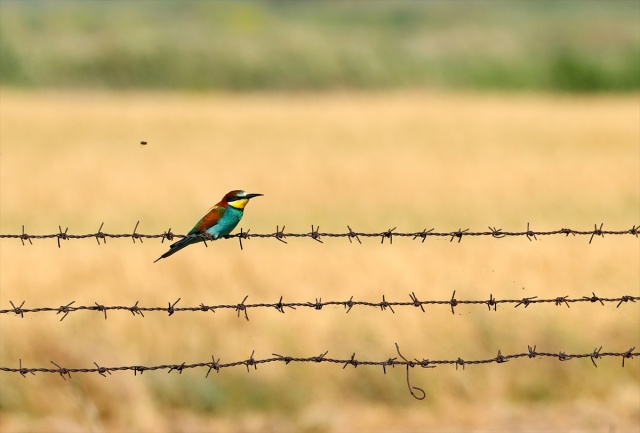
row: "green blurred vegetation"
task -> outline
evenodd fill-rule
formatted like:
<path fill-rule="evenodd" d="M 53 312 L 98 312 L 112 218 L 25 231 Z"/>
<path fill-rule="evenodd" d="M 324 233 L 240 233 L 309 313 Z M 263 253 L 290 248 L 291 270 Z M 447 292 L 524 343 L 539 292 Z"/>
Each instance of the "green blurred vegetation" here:
<path fill-rule="evenodd" d="M 0 2 L 0 85 L 15 87 L 46 88 L 168 89 L 193 90 L 220 89 L 241 91 L 278 90 L 370 89 L 420 87 L 594 92 L 599 91 L 637 91 L 640 87 L 640 1 L 559 1 L 537 2 L 479 1 L 455 2 L 274 2 L 136 1 L 83 2 L 61 1 Z"/>

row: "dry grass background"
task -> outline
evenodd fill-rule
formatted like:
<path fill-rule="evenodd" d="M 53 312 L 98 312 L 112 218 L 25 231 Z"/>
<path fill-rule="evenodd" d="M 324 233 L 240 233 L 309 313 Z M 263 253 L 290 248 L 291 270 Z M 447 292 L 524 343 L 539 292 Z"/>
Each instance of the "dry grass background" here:
<path fill-rule="evenodd" d="M 104 232 L 129 232 L 140 219 L 139 233 L 184 232 L 228 190 L 238 188 L 266 194 L 250 203 L 241 226 L 256 232 L 272 232 L 277 224 L 293 231 L 307 231 L 318 223 L 323 231 L 344 231 L 347 224 L 357 230 L 485 229 L 489 225 L 511 230 L 572 228 L 589 229 L 603 221 L 607 229 L 625 229 L 640 221 L 640 107 L 637 96 L 590 97 L 416 93 L 293 95 L 22 93 L 2 89 L 0 101 L 0 232 L 49 233 L 68 226 L 71 233 L 94 232 L 104 220 Z M 426 401 L 415 401 L 407 392 L 403 369 L 346 368 L 329 365 L 265 365 L 252 372 L 231 368 L 205 380 L 203 369 L 174 373 L 75 375 L 65 382 L 57 375 L 0 376 L 0 431 L 400 431 L 404 430 L 551 431 L 640 431 L 640 368 L 639 361 L 601 360 L 596 370 L 588 360 L 558 361 L 543 358 L 456 370 L 452 367 L 412 371 L 412 382 L 428 391 Z M 640 288 L 640 250 L 635 237 L 608 237 L 601 239 L 551 237 L 537 240 L 466 238 L 459 244 L 436 238 L 423 243 L 396 238 L 391 246 L 372 239 L 350 245 L 346 239 L 326 239 L 322 246 L 311 240 L 247 240 L 242 252 L 234 240 L 193 247 L 153 265 L 167 245 L 154 241 L 111 240 L 99 248 L 93 240 L 65 242 L 60 250 L 53 239 L 25 247 L 13 239 L 0 242 L 0 306 L 26 299 L 26 306 L 113 304 L 163 305 L 180 297 L 180 305 L 237 303 L 248 293 L 250 302 L 305 301 L 316 299 L 406 300 L 413 290 L 420 299 L 448 299 L 454 289 L 459 299 L 513 298 L 527 296 L 638 295 Z M 284 315 L 268 310 L 251 310 L 249 323 L 231 311 L 203 314 L 149 314 L 145 319 L 125 313 L 74 313 L 61 322 L 56 314 L 0 317 L 0 365 L 48 366 L 51 359 L 67 367 L 204 362 L 214 354 L 224 362 L 275 353 L 312 357 L 327 350 L 335 358 L 385 359 L 393 355 L 395 341 L 409 358 L 477 359 L 525 351 L 528 344 L 553 352 L 584 353 L 603 345 L 605 350 L 621 351 L 640 344 L 639 305 L 580 305 L 567 308 L 544 305 L 490 312 L 480 307 L 457 307 L 455 316 L 445 307 L 386 311 L 358 308 L 345 315 L 343 308 L 289 311 Z"/>

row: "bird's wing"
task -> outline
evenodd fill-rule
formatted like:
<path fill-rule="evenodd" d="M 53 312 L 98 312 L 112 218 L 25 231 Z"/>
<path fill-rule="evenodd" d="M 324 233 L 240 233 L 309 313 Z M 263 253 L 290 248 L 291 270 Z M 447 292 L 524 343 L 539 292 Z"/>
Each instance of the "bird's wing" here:
<path fill-rule="evenodd" d="M 197 224 L 193 227 L 189 234 L 203 232 L 212 227 L 221 219 L 224 214 L 226 210 L 224 207 L 215 204 L 203 218 L 199 220 Z"/>

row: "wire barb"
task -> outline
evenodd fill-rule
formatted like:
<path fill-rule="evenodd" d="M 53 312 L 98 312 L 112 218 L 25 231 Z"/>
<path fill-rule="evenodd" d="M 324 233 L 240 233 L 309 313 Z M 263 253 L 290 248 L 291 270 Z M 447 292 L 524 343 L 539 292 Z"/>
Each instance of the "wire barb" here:
<path fill-rule="evenodd" d="M 57 367 L 58 367 L 58 369 L 53 371 L 55 371 L 58 372 L 63 379 L 64 380 L 66 381 L 65 375 L 69 377 L 70 380 L 71 376 L 71 372 L 67 369 L 60 366 L 56 363 L 52 361 L 50 361 L 51 363 Z"/>
<path fill-rule="evenodd" d="M 619 308 L 622 303 L 632 302 L 635 303 L 636 299 L 640 299 L 640 298 L 636 297 L 629 296 L 625 295 L 626 296 L 622 296 L 619 302 L 616 307 L 617 308 Z"/>
<path fill-rule="evenodd" d="M 245 317 L 247 321 L 249 321 L 246 304 L 244 304 L 248 297 L 248 295 L 246 295 L 242 301 L 241 303 L 237 304 L 235 309 L 236 309 L 238 316 L 237 314 L 238 319 L 240 317 L 240 313 L 241 311 L 244 312 Z"/>
<path fill-rule="evenodd" d="M 354 352 L 351 357 L 351 359 L 346 362 L 345 363 L 343 367 L 344 370 L 348 365 L 353 365 L 356 369 L 359 363 L 359 362 L 353 358 L 355 358 L 355 352 Z"/>
<path fill-rule="evenodd" d="M 389 239 L 390 244 L 392 244 L 393 238 L 393 234 L 392 232 L 397 228 L 395 227 L 390 229 L 389 229 L 381 235 L 381 241 L 382 245 L 384 243 L 384 239 L 387 238 Z"/>
<path fill-rule="evenodd" d="M 68 237 L 67 231 L 68 233 L 68 227 L 66 228 L 64 232 L 63 233 L 60 225 L 59 228 L 59 232 L 57 235 L 57 244 L 59 249 L 60 247 L 60 240 L 66 240 L 70 239 Z"/>
<path fill-rule="evenodd" d="M 17 307 L 15 306 L 11 300 L 9 301 L 12 307 L 12 310 L 15 314 L 21 316 L 21 318 L 24 318 L 24 312 L 22 308 L 25 303 L 25 301 L 21 301 L 23 302 Z M 6 311 L 8 312 L 11 311 L 11 310 Z"/>
<path fill-rule="evenodd" d="M 247 368 L 247 372 L 249 372 L 249 366 L 253 366 L 255 371 L 256 369 L 257 371 L 257 363 L 254 358 L 254 356 L 255 350 L 253 350 L 250 356 L 247 360 L 242 363 L 245 364 Z"/>
<path fill-rule="evenodd" d="M 625 359 L 630 359 L 634 357 L 632 356 L 636 356 L 639 354 L 637 353 L 633 353 L 634 349 L 635 351 L 635 346 L 631 348 L 628 351 L 623 354 L 622 355 L 622 367 L 626 366 L 625 365 Z"/>
<path fill-rule="evenodd" d="M 177 366 L 170 366 L 170 367 L 167 373 L 171 373 L 173 370 L 177 370 L 181 375 L 183 369 L 184 369 L 186 363 L 184 361 L 183 363 Z"/>
<path fill-rule="evenodd" d="M 173 315 L 175 311 L 175 305 L 179 302 L 181 298 L 178 298 L 172 305 L 170 301 L 168 304 L 168 306 L 167 311 L 169 316 Z"/>
<path fill-rule="evenodd" d="M 64 313 L 63 317 L 59 320 L 61 321 L 65 319 L 69 313 L 69 312 L 73 311 L 71 306 L 71 309 L 70 306 L 75 303 L 75 301 L 72 301 L 66 305 L 60 306 L 57 313 L 56 314 Z"/>
<path fill-rule="evenodd" d="M 107 311 L 104 305 L 99 304 L 96 302 L 93 303 L 96 305 L 96 310 L 104 313 L 104 317 L 106 321 L 107 318 Z"/>
<path fill-rule="evenodd" d="M 604 238 L 604 234 L 602 230 L 603 224 L 604 223 L 601 223 L 599 228 L 598 229 L 597 224 L 594 224 L 594 230 L 590 238 L 589 243 L 590 245 L 595 235 L 600 236 Z"/>
<path fill-rule="evenodd" d="M 558 355 L 558 359 L 561 361 L 566 361 L 571 359 L 571 356 L 566 354 L 566 353 L 561 351 Z"/>
<path fill-rule="evenodd" d="M 534 232 L 530 230 L 530 224 L 528 221 L 527 226 L 526 236 L 529 241 L 533 240 L 531 238 L 538 240 L 535 233 Z M 562 229 L 563 231 L 563 232 L 567 229 Z"/>
<path fill-rule="evenodd" d="M 313 303 L 313 308 L 316 310 L 320 310 L 322 309 L 324 305 L 322 302 L 321 298 L 316 298 L 314 305 Z"/>
<path fill-rule="evenodd" d="M 141 243 L 143 242 L 142 237 L 141 235 L 137 233 L 137 229 L 140 221 L 137 221 L 133 231 L 131 235 L 132 240 L 135 245 L 136 238 L 137 239 L 139 239 Z"/>
<path fill-rule="evenodd" d="M 325 352 L 315 357 L 311 358 L 313 362 L 319 363 L 323 361 L 325 357 L 328 353 L 328 351 L 325 351 Z"/>
<path fill-rule="evenodd" d="M 323 242 L 320 238 L 319 231 L 319 225 L 314 231 L 314 226 L 312 223 L 311 227 L 311 231 L 310 235 L 312 239 L 320 243 L 324 243 Z"/>
<path fill-rule="evenodd" d="M 351 238 L 353 237 L 357 240 L 360 245 L 361 243 L 361 242 L 358 236 L 355 232 L 352 231 L 351 227 L 347 225 L 349 232 L 347 235 L 350 243 L 352 243 L 352 242 Z"/>
<path fill-rule="evenodd" d="M 587 300 L 588 300 L 593 303 L 594 302 L 598 301 L 603 306 L 604 306 L 604 302 L 599 298 L 596 296 L 594 292 L 592 292 L 593 297 L 582 297 Z"/>
<path fill-rule="evenodd" d="M 454 238 L 458 237 L 458 243 L 460 243 L 462 239 L 463 234 L 468 232 L 469 230 L 470 229 L 461 230 L 463 229 L 458 229 L 458 231 L 453 233 L 451 233 L 451 237 L 450 242 L 452 242 Z"/>
<path fill-rule="evenodd" d="M 353 297 L 352 295 L 349 300 L 344 302 L 344 305 L 347 309 L 346 313 L 349 313 L 353 307 L 354 306 Z"/>
<path fill-rule="evenodd" d="M 106 375 L 104 373 L 111 375 L 111 373 L 108 368 L 101 367 L 95 362 L 94 361 L 94 365 L 96 365 L 98 374 L 99 374 L 104 377 L 106 377 Z"/>
<path fill-rule="evenodd" d="M 520 306 L 520 305 L 524 305 L 526 309 L 532 302 L 536 302 L 534 301 L 532 301 L 538 297 L 536 296 L 532 296 L 534 297 L 528 297 L 522 298 L 522 300 L 515 305 L 514 308 L 516 308 Z M 555 304 L 556 300 L 554 300 L 554 302 Z"/>
<path fill-rule="evenodd" d="M 598 347 L 600 348 L 594 349 L 594 351 L 590 356 L 590 358 L 594 366 L 597 368 L 597 363 L 596 365 L 595 359 L 601 358 L 600 351 L 602 350 L 602 346 Z"/>
<path fill-rule="evenodd" d="M 455 312 L 454 308 L 458 305 L 458 301 L 455 299 L 455 295 L 456 291 L 454 290 L 450 300 L 449 302 L 451 309 L 452 314 L 455 314 Z"/>
<path fill-rule="evenodd" d="M 414 292 L 413 292 L 409 295 L 412 301 L 414 306 L 421 308 L 422 312 L 425 312 L 424 306 L 422 304 L 418 299 Z"/>
<path fill-rule="evenodd" d="M 245 239 L 250 239 L 249 235 L 250 229 L 245 232 L 244 233 L 243 228 L 241 228 L 238 237 L 240 248 L 242 251 L 243 249 L 243 245 L 242 240 Z"/>
<path fill-rule="evenodd" d="M 555 305 L 558 306 L 564 304 L 568 307 L 566 308 L 570 308 L 570 306 L 568 302 L 567 301 L 568 296 L 563 296 L 561 297 L 557 297 L 555 300 Z"/>
<path fill-rule="evenodd" d="M 489 311 L 491 311 L 491 307 L 493 306 L 493 310 L 496 311 L 497 311 L 497 301 L 494 299 L 492 294 L 490 294 L 490 298 L 489 299 L 486 303 L 488 307 Z"/>
<path fill-rule="evenodd" d="M 219 373 L 220 367 L 220 362 L 219 364 L 220 359 L 216 360 L 215 359 L 214 355 L 212 355 L 212 361 L 213 362 L 209 363 L 209 371 L 208 369 L 206 376 L 205 374 L 205 378 L 208 378 L 208 376 L 212 369 L 216 371 L 216 373 Z"/>
<path fill-rule="evenodd" d="M 389 308 L 395 315 L 395 312 L 392 306 L 389 302 L 386 301 L 385 296 L 384 294 L 382 297 L 382 302 L 379 304 L 382 311 L 383 311 L 387 308 Z"/>
<path fill-rule="evenodd" d="M 166 232 L 162 233 L 161 243 L 164 243 L 164 240 L 167 239 L 168 241 L 172 241 L 174 236 L 174 235 L 171 231 L 171 226 Z"/>
<path fill-rule="evenodd" d="M 31 375 L 35 375 L 35 373 L 31 370 L 27 368 L 23 368 L 22 365 L 22 361 L 23 360 L 19 359 L 19 367 L 18 371 L 24 379 L 25 377 L 26 379 L 26 374 L 30 373 Z"/>
<path fill-rule="evenodd" d="M 31 237 L 27 234 L 26 234 L 24 229 L 24 225 L 22 225 L 22 231 L 21 235 L 17 236 L 19 237 L 21 241 L 23 246 L 25 245 L 24 240 L 27 240 L 31 246 L 32 244 Z"/>
<path fill-rule="evenodd" d="M 97 240 L 98 245 L 100 245 L 100 239 L 102 239 L 106 245 L 106 238 L 104 233 L 102 233 L 102 229 L 104 224 L 104 222 L 102 222 L 98 230 L 95 234 L 96 242 Z"/>
<path fill-rule="evenodd" d="M 280 230 L 278 225 L 276 228 L 276 232 L 274 237 L 279 241 L 286 244 L 288 243 L 284 240 L 285 236 L 284 231 L 285 227 L 284 224 L 281 230 Z"/>
<path fill-rule="evenodd" d="M 137 300 L 133 306 L 128 308 L 128 309 L 132 314 L 135 317 L 136 314 L 141 315 L 143 318 L 144 316 L 144 315 L 140 307 L 138 307 L 139 300 L 138 302 Z"/>

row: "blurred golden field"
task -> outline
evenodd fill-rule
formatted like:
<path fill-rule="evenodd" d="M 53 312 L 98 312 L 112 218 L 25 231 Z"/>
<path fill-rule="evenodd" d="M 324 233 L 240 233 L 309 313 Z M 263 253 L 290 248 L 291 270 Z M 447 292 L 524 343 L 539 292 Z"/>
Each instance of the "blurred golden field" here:
<path fill-rule="evenodd" d="M 129 233 L 139 219 L 139 233 L 185 232 L 227 191 L 238 188 L 266 195 L 250 202 L 240 226 L 256 233 L 273 232 L 278 225 L 292 232 L 310 231 L 311 223 L 328 232 L 387 230 L 409 231 L 501 228 L 512 231 L 569 228 L 587 230 L 603 221 L 605 229 L 624 230 L 640 222 L 640 106 L 637 95 L 596 97 L 441 93 L 435 92 L 230 95 L 226 94 L 66 93 L 21 93 L 3 89 L 0 94 L 0 232 L 40 234 L 67 228 L 74 234 L 95 232 L 103 221 L 105 233 Z M 109 376 L 75 374 L 65 381 L 55 374 L 0 374 L 0 430 L 4 432 L 199 431 L 640 431 L 640 360 L 601 359 L 595 369 L 588 359 L 563 362 L 546 358 L 456 369 L 452 366 L 411 370 L 412 385 L 426 389 L 425 401 L 413 400 L 407 389 L 404 368 L 387 369 L 320 364 L 266 364 L 248 372 L 242 366 L 205 377 L 206 368 L 175 372 L 115 372 Z M 529 242 L 526 238 L 463 238 L 461 243 L 433 237 L 426 241 L 363 239 L 362 245 L 342 239 L 289 239 L 286 245 L 273 239 L 247 239 L 241 252 L 235 239 L 190 247 L 168 259 L 152 263 L 168 246 L 154 240 L 111 239 L 99 247 L 93 239 L 66 241 L 59 250 L 55 238 L 24 246 L 16 239 L 0 240 L 0 309 L 25 300 L 25 307 L 93 304 L 163 306 L 181 297 L 180 306 L 236 304 L 249 294 L 248 302 L 335 300 L 407 301 L 411 292 L 424 299 L 475 299 L 598 295 L 612 297 L 640 294 L 640 242 L 631 236 L 597 238 L 553 236 Z M 68 368 L 162 364 L 208 362 L 213 354 L 223 362 L 270 357 L 272 353 L 306 357 L 329 351 L 329 357 L 381 360 L 396 356 L 394 342 L 409 359 L 482 359 L 526 351 L 528 344 L 547 352 L 588 353 L 598 347 L 618 353 L 640 344 L 640 304 L 534 305 L 528 308 L 459 306 L 453 316 L 447 306 L 396 309 L 396 313 L 360 307 L 346 314 L 343 308 L 249 311 L 250 322 L 228 310 L 211 313 L 149 313 L 144 318 L 125 312 L 76 312 L 62 321 L 53 313 L 0 316 L 0 366 L 51 367 L 50 360 Z"/>

